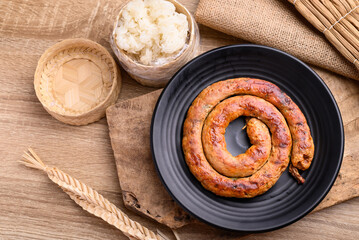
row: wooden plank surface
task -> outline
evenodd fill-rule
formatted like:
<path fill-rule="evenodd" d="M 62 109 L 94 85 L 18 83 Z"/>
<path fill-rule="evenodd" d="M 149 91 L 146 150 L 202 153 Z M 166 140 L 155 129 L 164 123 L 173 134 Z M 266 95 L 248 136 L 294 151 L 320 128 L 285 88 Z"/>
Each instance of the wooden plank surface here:
<path fill-rule="evenodd" d="M 39 1 L 1 0 L 0 5 L 0 153 L 0 239 L 128 239 L 117 230 L 99 219 L 85 212 L 44 175 L 36 170 L 29 170 L 17 163 L 22 153 L 28 146 L 32 146 L 48 165 L 54 165 L 96 189 L 135 220 L 140 222 L 152 229 L 158 228 L 169 234 L 169 230 L 151 220 L 139 216 L 124 208 L 114 160 L 105 119 L 91 125 L 80 127 L 68 126 L 52 118 L 42 107 L 35 95 L 33 87 L 33 75 L 39 58 L 45 49 L 62 39 L 77 37 L 85 37 L 98 42 L 110 50 L 108 40 L 114 18 L 124 0 L 100 0 L 96 1 L 78 0 Z M 298 222 L 285 228 L 268 233 L 248 235 L 244 239 L 272 239 L 276 238 L 297 239 L 359 239 L 359 199 L 357 198 L 307 216 Z M 342 110 L 353 108 L 358 104 L 351 100 L 359 95 L 359 83 L 316 69 L 319 74 L 325 79 L 330 88 L 339 88 L 343 94 L 336 97 Z M 224 239 L 239 239 L 242 233 L 227 232 L 202 224 L 193 224 L 179 230 L 182 239 Z M 236 39 L 200 25 L 202 52 L 219 46 L 242 42 Z M 359 133 L 359 119 L 356 113 L 351 113 L 344 120 L 347 139 L 346 146 L 346 157 L 358 163 L 358 143 L 347 141 Z M 120 96 L 120 100 L 132 98 L 156 90 L 152 88 L 142 87 L 122 72 L 123 86 Z M 181 0 L 191 12 L 195 11 L 198 0 Z"/>

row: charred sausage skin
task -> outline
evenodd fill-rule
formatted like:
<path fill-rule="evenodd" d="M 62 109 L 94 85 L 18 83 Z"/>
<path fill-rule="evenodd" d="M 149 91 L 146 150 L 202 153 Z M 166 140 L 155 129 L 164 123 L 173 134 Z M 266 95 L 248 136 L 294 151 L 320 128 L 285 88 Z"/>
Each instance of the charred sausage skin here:
<path fill-rule="evenodd" d="M 229 197 L 247 198 L 262 194 L 272 187 L 281 175 L 288 165 L 290 152 L 292 144 L 290 133 L 284 118 L 280 113 L 273 105 L 266 101 L 257 97 L 247 95 L 232 97 L 227 99 L 218 104 L 215 109 L 223 114 L 214 115 L 219 117 L 212 120 L 217 122 L 222 120 L 217 118 L 227 118 L 233 113 L 232 117 L 237 117 L 243 115 L 257 118 L 264 122 L 268 127 L 272 135 L 272 150 L 267 163 L 259 170 L 249 177 L 240 178 L 236 179 L 221 175 L 214 169 L 207 160 L 201 147 L 196 144 L 202 145 L 201 135 L 194 144 L 187 144 L 188 137 L 185 133 L 184 141 L 185 157 L 188 165 L 192 172 L 205 188 L 213 192 L 218 195 Z"/>
<path fill-rule="evenodd" d="M 216 107 L 209 115 L 205 121 L 202 134 L 202 140 L 205 156 L 214 169 L 224 176 L 231 177 L 246 177 L 253 174 L 262 167 L 269 157 L 271 150 L 271 137 L 267 126 L 259 120 L 255 118 L 246 118 L 246 130 L 252 146 L 246 150 L 246 152 L 235 157 L 227 150 L 225 138 L 225 131 L 230 122 L 243 115 L 242 111 L 223 113 L 221 108 Z"/>
<path fill-rule="evenodd" d="M 277 181 L 281 174 L 287 166 L 290 153 L 290 149 L 288 141 L 288 137 L 285 130 L 278 138 L 282 136 L 284 143 L 279 147 L 273 150 L 267 163 L 258 171 L 249 177 L 236 179 L 223 176 L 213 169 L 211 165 L 209 164 L 203 151 L 202 138 L 202 129 L 205 121 L 208 115 L 218 103 L 225 99 L 234 95 L 252 95 L 258 97 L 256 101 L 247 104 L 247 111 L 242 115 L 252 116 L 257 106 L 256 102 L 264 103 L 268 102 L 275 106 L 282 113 L 288 124 L 289 129 L 293 140 L 293 147 L 291 153 L 291 161 L 294 167 L 305 171 L 310 166 L 314 153 L 314 146 L 309 127 L 303 114 L 295 103 L 283 92 L 275 85 L 264 80 L 248 78 L 238 78 L 218 82 L 213 84 L 202 91 L 194 101 L 188 111 L 183 130 L 183 138 L 182 143 L 186 161 L 191 171 L 204 187 L 218 195 L 232 197 L 253 197 L 261 194 L 268 190 Z M 278 157 L 273 158 L 273 153 Z M 266 124 L 270 124 L 271 121 L 267 121 Z"/>

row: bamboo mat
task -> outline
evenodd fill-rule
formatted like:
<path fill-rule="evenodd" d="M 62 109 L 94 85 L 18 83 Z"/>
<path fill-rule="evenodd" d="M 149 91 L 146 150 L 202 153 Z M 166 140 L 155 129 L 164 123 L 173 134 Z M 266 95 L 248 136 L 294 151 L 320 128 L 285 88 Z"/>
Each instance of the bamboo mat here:
<path fill-rule="evenodd" d="M 332 45 L 348 60 L 356 66 L 356 68 L 359 68 L 359 64 L 358 60 L 359 56 L 359 30 L 358 32 L 359 24 L 359 0 L 335 0 L 337 1 L 329 0 L 324 1 L 312 0 L 289 0 L 304 17 L 321 32 L 322 32 Z"/>

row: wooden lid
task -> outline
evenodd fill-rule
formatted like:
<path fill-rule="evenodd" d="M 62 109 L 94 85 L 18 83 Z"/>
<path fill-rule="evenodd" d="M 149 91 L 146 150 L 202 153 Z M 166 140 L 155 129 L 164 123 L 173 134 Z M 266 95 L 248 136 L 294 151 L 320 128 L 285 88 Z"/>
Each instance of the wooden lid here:
<path fill-rule="evenodd" d="M 36 93 L 40 101 L 48 112 L 57 119 L 66 123 L 76 125 L 83 125 L 97 120 L 104 116 L 106 108 L 115 102 L 118 96 L 121 81 L 117 81 L 118 75 L 118 70 L 114 60 L 104 47 L 96 43 L 86 39 L 69 39 L 56 44 L 48 49 L 39 60 L 35 75 L 35 80 L 34 82 Z"/>

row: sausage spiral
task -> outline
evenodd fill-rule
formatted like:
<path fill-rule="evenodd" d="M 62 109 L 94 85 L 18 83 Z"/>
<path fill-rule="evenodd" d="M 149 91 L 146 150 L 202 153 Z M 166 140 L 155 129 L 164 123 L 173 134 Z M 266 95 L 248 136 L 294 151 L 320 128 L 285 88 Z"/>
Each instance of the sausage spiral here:
<path fill-rule="evenodd" d="M 208 117 L 203 128 L 202 139 L 205 155 L 213 168 L 223 175 L 229 177 L 244 177 L 249 176 L 256 172 L 261 167 L 262 167 L 269 157 L 271 149 L 271 136 L 265 124 L 259 120 L 255 118 L 246 119 L 247 134 L 252 145 L 246 152 L 235 157 L 230 154 L 227 150 L 224 136 L 226 128 L 230 122 L 237 118 L 242 111 L 228 113 L 227 118 L 218 120 L 222 117 L 220 114 L 222 109 L 218 108 L 215 108 Z"/>
<path fill-rule="evenodd" d="M 298 181 L 304 182 L 297 170 L 306 170 L 310 166 L 314 153 L 314 146 L 309 127 L 303 114 L 295 103 L 275 85 L 264 80 L 248 78 L 236 78 L 215 83 L 203 90 L 193 102 L 187 113 L 186 119 L 184 123 L 182 144 L 185 158 L 190 170 L 205 188 L 220 196 L 246 198 L 253 197 L 262 194 L 274 185 L 288 165 L 290 159 L 291 161 L 290 171 Z M 226 150 L 224 135 L 225 129 L 231 121 L 242 115 L 252 117 L 247 122 L 247 132 L 252 145 L 244 154 L 234 157 Z M 267 126 L 271 133 L 270 137 Z"/>

